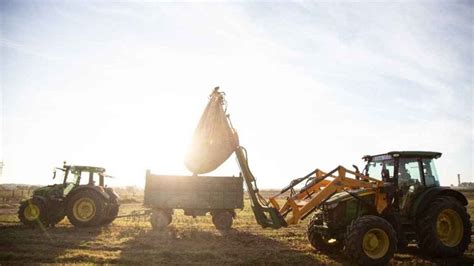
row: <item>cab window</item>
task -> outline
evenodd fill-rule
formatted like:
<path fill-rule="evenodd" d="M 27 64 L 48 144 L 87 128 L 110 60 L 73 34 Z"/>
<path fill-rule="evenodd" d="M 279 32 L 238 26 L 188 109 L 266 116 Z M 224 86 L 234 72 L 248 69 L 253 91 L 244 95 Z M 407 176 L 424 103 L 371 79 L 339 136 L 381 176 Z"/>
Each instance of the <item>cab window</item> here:
<path fill-rule="evenodd" d="M 89 176 L 90 172 L 86 171 L 82 171 L 81 174 L 80 186 L 81 185 L 87 185 L 89 182 Z"/>
<path fill-rule="evenodd" d="M 414 201 L 419 193 L 423 190 L 419 160 L 415 158 L 402 158 L 399 162 L 398 181 L 398 185 L 402 196 L 399 204 L 402 214 L 407 215 L 412 206 Z"/>
<path fill-rule="evenodd" d="M 417 185 L 421 184 L 421 172 L 419 167 L 419 163 L 417 159 L 400 159 L 398 178 L 398 182 L 400 187 L 404 186 Z"/>
<path fill-rule="evenodd" d="M 435 186 L 439 186 L 439 180 L 437 172 L 435 167 L 434 160 L 435 159 L 424 159 L 422 160 L 423 166 L 423 170 L 425 178 L 425 185 L 428 187 Z"/>
<path fill-rule="evenodd" d="M 89 183 L 91 173 L 92 175 L 92 185 L 99 185 L 95 182 L 99 180 L 99 178 L 98 173 L 87 171 L 82 171 L 81 175 L 81 179 L 80 184 L 83 185 L 88 185 Z"/>
<path fill-rule="evenodd" d="M 375 179 L 382 180 L 382 170 L 388 170 L 389 177 L 393 179 L 394 169 L 394 161 L 392 160 L 386 160 L 382 161 L 375 161 L 369 162 L 368 167 L 368 176 Z"/>

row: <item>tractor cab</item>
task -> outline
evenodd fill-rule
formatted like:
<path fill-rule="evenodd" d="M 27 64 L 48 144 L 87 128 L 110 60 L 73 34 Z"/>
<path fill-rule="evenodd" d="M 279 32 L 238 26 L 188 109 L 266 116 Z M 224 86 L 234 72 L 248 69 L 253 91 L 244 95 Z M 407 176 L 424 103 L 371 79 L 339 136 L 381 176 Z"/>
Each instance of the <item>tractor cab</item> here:
<path fill-rule="evenodd" d="M 385 181 L 391 181 L 401 185 L 414 184 L 421 184 L 426 187 L 439 186 L 439 181 L 434 162 L 434 160 L 440 158 L 442 153 L 436 152 L 410 151 L 395 151 L 384 154 L 372 156 L 367 155 L 362 158 L 367 162 L 363 173 L 373 178 L 381 179 Z"/>
<path fill-rule="evenodd" d="M 66 165 L 65 161 L 62 168 L 56 167 L 53 173 L 53 179 L 57 178 L 57 170 L 62 171 L 63 180 L 63 184 L 72 183 L 78 185 L 86 183 L 88 185 L 95 185 L 104 186 L 104 177 L 106 176 L 105 172 L 105 168 L 92 166 L 86 166 Z M 96 180 L 100 181 L 97 185 Z M 83 180 L 83 182 L 80 181 Z"/>
<path fill-rule="evenodd" d="M 370 177 L 381 180 L 393 184 L 399 196 L 395 198 L 394 207 L 400 209 L 401 214 L 407 214 L 414 202 L 413 201 L 428 188 L 440 186 L 439 180 L 434 161 L 442 155 L 438 152 L 416 151 L 393 151 L 385 154 L 370 156 L 364 156 L 363 158 L 367 163 L 364 169 L 364 174 Z"/>
<path fill-rule="evenodd" d="M 62 178 L 61 183 L 57 186 L 63 188 L 63 198 L 72 190 L 77 187 L 82 186 L 98 186 L 104 188 L 104 177 L 108 176 L 105 173 L 105 168 L 92 166 L 87 166 L 67 165 L 65 161 L 62 168 L 58 167 L 55 168 L 53 174 L 53 179 L 58 178 L 58 171 L 59 169 L 59 174 Z"/>

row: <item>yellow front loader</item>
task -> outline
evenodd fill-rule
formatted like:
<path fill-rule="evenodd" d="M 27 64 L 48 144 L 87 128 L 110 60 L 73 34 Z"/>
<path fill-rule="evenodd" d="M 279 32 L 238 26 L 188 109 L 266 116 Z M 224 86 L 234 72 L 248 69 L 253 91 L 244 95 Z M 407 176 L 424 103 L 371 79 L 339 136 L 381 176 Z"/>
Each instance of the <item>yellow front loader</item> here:
<path fill-rule="evenodd" d="M 305 177 L 293 180 L 290 185 L 281 190 L 278 194 L 266 200 L 260 194 L 256 184 L 256 180 L 249 168 L 246 148 L 239 146 L 235 152 L 240 169 L 245 181 L 252 206 L 254 212 L 258 223 L 264 228 L 269 227 L 276 229 L 297 223 L 308 216 L 322 204 L 336 193 L 350 190 L 363 189 L 367 192 L 373 192 L 375 196 L 374 208 L 378 213 L 382 213 L 388 205 L 387 200 L 387 192 L 383 182 L 349 170 L 341 166 L 327 173 L 317 169 L 312 172 Z M 282 206 L 278 203 L 277 199 L 290 190 L 290 194 Z M 307 183 L 296 193 L 295 187 L 304 181 Z"/>

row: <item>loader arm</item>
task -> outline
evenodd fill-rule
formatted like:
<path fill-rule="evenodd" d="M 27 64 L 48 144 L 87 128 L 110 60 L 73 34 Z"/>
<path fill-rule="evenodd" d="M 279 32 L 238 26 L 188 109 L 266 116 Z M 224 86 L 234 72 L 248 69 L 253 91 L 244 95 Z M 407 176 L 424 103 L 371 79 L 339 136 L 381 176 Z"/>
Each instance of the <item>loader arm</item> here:
<path fill-rule="evenodd" d="M 240 146 L 235 150 L 236 157 L 247 188 L 251 204 L 251 207 L 257 222 L 259 224 L 264 228 L 269 227 L 276 229 L 287 226 L 286 221 L 280 213 L 278 209 L 272 206 L 260 195 L 256 182 L 256 180 L 249 168 L 246 150 Z"/>
<path fill-rule="evenodd" d="M 336 193 L 352 189 L 363 188 L 376 192 L 376 198 L 373 208 L 380 213 L 387 207 L 387 195 L 383 191 L 383 182 L 339 166 L 333 170 L 327 173 L 317 169 L 306 176 L 294 180 L 278 194 L 270 198 L 268 201 L 261 196 L 258 189 L 255 178 L 249 168 L 246 149 L 240 146 L 235 151 L 238 163 L 246 185 L 251 203 L 251 206 L 258 224 L 265 228 L 270 227 L 276 229 L 297 223 L 301 220 L 305 218 L 322 204 Z M 289 190 L 293 191 L 285 202 L 281 208 L 276 199 Z M 302 187 L 298 193 L 294 193 L 294 188 L 299 184 L 306 180 L 306 185 Z M 354 178 L 347 177 L 347 174 L 353 175 Z"/>

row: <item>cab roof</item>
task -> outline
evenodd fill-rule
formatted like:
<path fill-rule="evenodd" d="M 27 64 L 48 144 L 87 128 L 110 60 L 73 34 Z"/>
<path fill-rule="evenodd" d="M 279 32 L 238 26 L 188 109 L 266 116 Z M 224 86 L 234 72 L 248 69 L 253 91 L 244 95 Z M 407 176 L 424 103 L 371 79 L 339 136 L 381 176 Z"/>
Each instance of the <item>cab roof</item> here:
<path fill-rule="evenodd" d="M 65 167 L 69 167 L 71 171 L 78 171 L 83 172 L 81 171 L 90 172 L 95 172 L 102 173 L 106 171 L 105 168 L 93 166 L 84 166 L 74 165 L 70 165 Z"/>
<path fill-rule="evenodd" d="M 375 155 L 366 155 L 361 159 L 367 160 L 365 161 L 370 160 L 376 157 L 381 157 L 385 156 L 394 157 L 402 157 L 409 158 L 418 157 L 434 159 L 441 157 L 442 153 L 438 152 L 428 151 L 392 151 L 387 153 Z"/>

